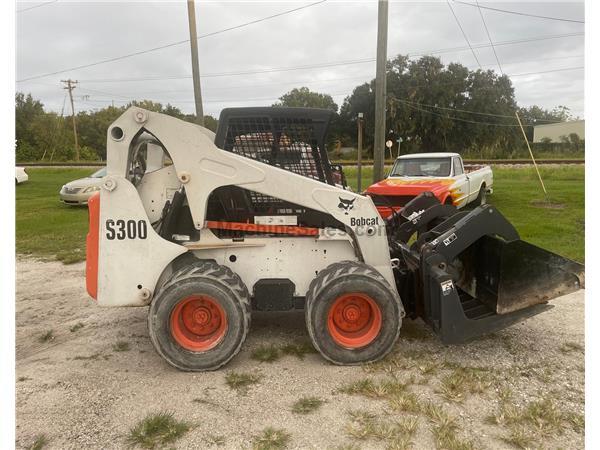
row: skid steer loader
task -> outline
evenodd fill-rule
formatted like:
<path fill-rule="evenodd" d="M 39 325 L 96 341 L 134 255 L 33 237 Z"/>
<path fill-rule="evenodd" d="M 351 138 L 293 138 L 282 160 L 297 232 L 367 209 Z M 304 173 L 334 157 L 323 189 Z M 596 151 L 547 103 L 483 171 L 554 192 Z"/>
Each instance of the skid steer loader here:
<path fill-rule="evenodd" d="M 86 280 L 88 293 L 102 306 L 149 306 L 148 331 L 155 349 L 168 363 L 182 370 L 215 370 L 230 361 L 242 347 L 250 326 L 251 310 L 276 311 L 303 309 L 311 342 L 324 358 L 336 364 L 361 364 L 384 358 L 398 339 L 404 316 L 423 318 L 446 343 L 458 343 L 509 325 L 550 308 L 548 300 L 583 287 L 583 266 L 519 240 L 519 235 L 494 206 L 486 205 L 461 213 L 451 205 L 443 205 L 430 193 L 422 194 L 384 221 L 370 198 L 347 189 L 342 170 L 330 164 L 324 144 L 331 112 L 304 108 L 231 108 L 222 111 L 217 132 L 174 118 L 132 106 L 109 127 L 107 135 L 107 173 L 100 192 L 89 200 Z"/>

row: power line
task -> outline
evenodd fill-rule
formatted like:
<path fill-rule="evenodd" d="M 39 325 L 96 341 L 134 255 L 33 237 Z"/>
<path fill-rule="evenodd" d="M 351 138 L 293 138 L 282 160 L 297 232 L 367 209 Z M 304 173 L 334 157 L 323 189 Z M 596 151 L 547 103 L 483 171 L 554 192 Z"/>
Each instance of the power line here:
<path fill-rule="evenodd" d="M 580 66 L 578 67 L 574 67 L 557 69 L 542 71 L 525 73 L 517 74 L 510 75 L 510 77 L 515 77 L 533 75 L 549 73 L 556 72 L 567 71 L 584 69 L 584 66 Z"/>
<path fill-rule="evenodd" d="M 94 89 L 84 88 L 79 89 L 88 92 L 96 93 L 110 97 L 118 97 L 124 99 L 120 102 L 129 102 L 137 100 L 132 97 L 123 95 Z M 259 98 L 253 98 L 241 100 L 237 99 L 215 99 L 205 101 L 208 103 L 221 103 L 233 101 L 238 102 L 258 101 L 269 100 L 276 100 L 280 97 L 263 97 Z M 556 72 L 584 69 L 583 66 L 577 67 L 564 68 L 542 71 L 525 73 L 510 75 L 510 77 L 515 77 Z M 433 105 L 421 104 L 417 102 L 411 102 L 417 105 L 437 108 L 440 109 L 449 109 L 469 113 L 493 116 L 502 117 L 502 115 L 465 110 L 460 110 L 453 108 L 440 107 Z M 444 86 L 455 85 L 464 83 L 466 81 L 450 81 L 450 82 L 437 83 Z M 169 99 L 168 103 L 191 103 L 191 100 Z M 407 86 L 410 88 L 417 88 L 430 86 L 426 83 Z M 333 96 L 348 95 L 348 92 L 339 92 L 337 93 L 327 94 Z M 113 100 L 103 99 L 91 100 L 91 101 L 100 102 L 110 102 Z M 151 95 L 160 94 L 158 93 L 139 93 L 135 95 Z M 494 86 L 485 86 L 477 89 L 494 89 Z M 322 80 L 325 81 L 339 81 L 337 80 Z M 511 118 L 514 116 L 505 116 Z M 405 99 L 403 102 L 407 102 Z"/>
<path fill-rule="evenodd" d="M 278 72 L 282 71 L 303 70 L 317 68 L 369 63 L 375 61 L 374 57 L 354 60 L 325 63 L 293 67 L 277 68 L 272 68 L 263 70 L 219 73 L 210 73 L 202 75 L 201 78 L 206 78 L 228 76 L 233 76 L 257 74 Z M 92 79 L 79 79 L 83 82 L 105 83 L 114 82 L 128 82 L 149 81 L 166 80 L 187 79 L 191 78 L 191 74 L 182 76 L 155 77 L 133 78 Z M 562 38 L 580 36 L 585 34 L 581 32 L 575 33 L 560 34 L 497 42 L 494 45 L 498 46 L 509 45 Z M 415 53 L 409 53 L 408 56 L 412 57 L 451 52 L 469 50 L 469 47 L 454 47 Z M 490 47 L 490 44 L 475 44 L 473 48 L 485 48 Z M 23 82 L 42 77 L 42 76 L 37 77 L 29 78 L 18 80 L 16 82 Z M 43 76 L 50 76 L 49 73 Z"/>
<path fill-rule="evenodd" d="M 497 46 L 511 45 L 545 40 L 579 36 L 583 36 L 585 32 L 578 32 L 576 33 L 570 33 L 553 35 L 536 37 L 496 42 L 493 44 Z M 410 53 L 407 55 L 413 57 L 418 56 L 423 56 L 435 54 L 456 52 L 457 51 L 463 51 L 468 50 L 468 47 L 456 47 L 452 48 L 448 48 L 418 53 Z M 472 48 L 485 48 L 490 47 L 490 44 L 475 44 Z"/>
<path fill-rule="evenodd" d="M 19 13 L 42 7 L 51 4 L 55 3 L 59 0 L 52 0 L 34 6 L 18 10 L 16 10 L 16 13 Z"/>
<path fill-rule="evenodd" d="M 439 113 L 425 109 L 409 104 L 406 105 L 411 108 L 447 119 L 452 120 L 469 123 L 477 124 L 481 124 L 493 126 L 508 127 L 520 127 L 516 124 L 501 124 L 489 122 L 477 121 L 450 116 Z M 399 99 L 393 98 L 393 100 L 404 102 Z"/>
<path fill-rule="evenodd" d="M 217 90 L 248 89 L 260 87 L 285 86 L 291 85 L 320 84 L 350 80 L 365 79 L 373 75 L 358 75 L 360 76 L 326 79 L 322 80 L 316 79 L 292 80 L 281 83 L 250 84 L 240 85 L 226 86 L 207 88 L 210 92 Z M 564 59 L 583 58 L 585 55 L 570 55 L 563 56 L 504 62 L 505 66 L 509 65 L 533 63 L 537 62 Z M 186 89 L 136 92 L 131 93 L 134 95 L 151 95 L 168 94 L 186 92 L 191 92 L 189 88 Z M 122 94 L 114 93 L 108 93 L 104 91 L 93 90 L 88 88 L 80 88 L 81 90 L 113 96 L 119 96 L 123 97 Z M 577 68 L 557 69 L 557 71 L 579 69 Z M 46 86 L 54 86 L 47 83 L 36 83 Z M 496 64 L 482 65 L 482 67 L 491 67 Z M 510 76 L 521 76 L 519 74 Z"/>
<path fill-rule="evenodd" d="M 236 102 L 247 102 L 258 101 L 279 100 L 281 96 L 276 97 L 269 97 L 251 98 L 247 98 L 243 100 L 239 100 L 235 99 Z M 232 101 L 232 99 L 209 99 L 203 101 L 206 103 L 223 103 Z M 172 100 L 172 102 L 177 103 L 194 103 L 194 100 Z M 347 92 L 340 92 L 336 93 L 326 94 L 334 97 L 343 95 L 347 95 Z M 110 102 L 114 100 L 102 99 L 97 99 L 95 100 L 88 100 L 86 101 L 99 102 Z M 132 98 L 128 98 L 122 97 L 126 100 L 118 100 L 121 102 L 125 102 L 140 101 Z M 107 96 L 112 94 L 106 93 Z"/>
<path fill-rule="evenodd" d="M 20 82 L 42 78 L 67 72 L 100 65 L 121 60 L 132 57 L 172 47 L 184 44 L 191 41 L 187 39 L 156 47 L 106 59 L 95 62 L 47 73 L 29 77 L 16 81 Z M 317 5 L 323 3 L 328 0 L 319 0 L 319 1 L 258 19 L 248 22 L 209 33 L 199 36 L 198 40 L 251 25 L 275 18 Z"/>
<path fill-rule="evenodd" d="M 375 57 L 366 59 L 343 61 L 328 63 L 322 63 L 309 65 L 286 67 L 271 68 L 259 70 L 252 70 L 232 72 L 208 73 L 201 75 L 201 78 L 209 78 L 258 74 L 302 70 L 317 68 L 332 67 L 346 65 L 362 64 L 375 61 Z M 92 79 L 82 80 L 80 81 L 91 83 L 126 82 L 151 81 L 166 80 L 189 79 L 192 75 L 184 75 L 182 76 L 152 77 L 136 78 L 126 78 Z"/>
<path fill-rule="evenodd" d="M 507 10 L 485 6 L 480 6 L 467 2 L 456 0 L 452 0 L 457 3 L 474 7 L 479 7 L 485 9 L 504 13 L 531 17 L 558 21 L 578 23 L 585 23 L 585 21 L 554 17 L 538 15 L 509 10 Z"/>
<path fill-rule="evenodd" d="M 341 61 L 299 66 L 272 68 L 258 70 L 215 73 L 208 73 L 201 76 L 201 78 L 209 78 L 229 76 L 234 76 L 258 74 L 310 69 L 369 63 L 375 61 L 375 58 L 360 59 L 347 61 Z M 132 82 L 189 79 L 192 75 L 184 75 L 182 76 L 150 77 L 136 78 L 116 78 L 94 79 L 80 79 L 80 81 L 90 83 Z M 570 33 L 564 34 L 536 37 L 517 40 L 504 41 L 493 43 L 497 46 L 508 45 L 545 40 L 584 35 L 584 33 Z M 440 49 L 419 53 L 409 53 L 408 56 L 411 57 L 466 50 L 470 49 L 467 47 L 455 47 L 453 48 Z M 490 47 L 490 44 L 476 44 L 472 48 L 485 48 Z"/>
<path fill-rule="evenodd" d="M 491 116 L 496 117 L 509 118 L 513 118 L 513 115 L 504 115 L 484 112 L 480 112 L 471 110 L 467 110 L 456 108 L 448 107 L 444 107 L 435 105 L 427 104 L 405 100 L 398 99 L 394 97 L 395 100 L 406 104 L 412 105 L 416 105 L 420 106 L 452 111 L 463 112 L 478 115 Z"/>
<path fill-rule="evenodd" d="M 483 23 L 489 41 L 495 57 L 497 63 L 500 70 L 501 74 L 503 74 L 503 71 L 495 48 L 490 34 L 481 9 L 479 6 L 479 1 L 475 0 L 478 8 L 479 14 Z"/>
<path fill-rule="evenodd" d="M 242 89 L 262 87 L 283 86 L 293 85 L 316 84 L 328 83 L 349 80 L 365 79 L 371 75 L 361 75 L 359 76 L 327 79 L 323 80 L 314 79 L 310 80 L 291 80 L 286 82 L 280 83 L 251 84 L 205 88 L 210 92 L 217 90 L 223 90 Z M 184 92 L 189 93 L 191 92 L 190 88 L 185 89 L 154 91 L 134 92 L 133 95 L 147 95 L 168 94 Z M 117 96 L 121 94 L 108 94 L 104 92 L 105 95 L 113 95 Z M 53 86 L 49 84 L 43 84 L 46 86 Z M 86 88 L 84 90 L 93 91 Z M 94 91 L 99 93 L 102 91 Z"/>
<path fill-rule="evenodd" d="M 450 107 L 444 107 L 435 105 L 427 104 L 405 100 L 403 100 L 393 97 L 396 101 L 404 103 L 408 105 L 416 105 L 424 107 L 428 107 L 442 110 L 451 111 L 487 116 L 514 119 L 514 115 L 507 115 L 476 111 Z M 558 121 L 553 121 L 541 119 L 537 119 L 538 122 L 554 123 L 561 123 Z"/>
<path fill-rule="evenodd" d="M 476 61 L 480 68 L 481 69 L 482 67 L 476 54 L 460 22 L 451 5 L 449 0 L 446 0 L 449 7 L 459 28 L 473 55 Z"/>

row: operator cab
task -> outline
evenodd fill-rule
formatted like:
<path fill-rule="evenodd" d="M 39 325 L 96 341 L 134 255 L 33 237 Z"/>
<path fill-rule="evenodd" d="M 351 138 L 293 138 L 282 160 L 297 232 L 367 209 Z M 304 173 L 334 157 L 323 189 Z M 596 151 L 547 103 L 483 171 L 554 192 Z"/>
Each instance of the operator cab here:
<path fill-rule="evenodd" d="M 463 173 L 460 155 L 456 153 L 422 153 L 418 154 L 413 154 L 403 155 L 397 158 L 387 178 L 425 177 L 430 178 L 445 178 Z"/>

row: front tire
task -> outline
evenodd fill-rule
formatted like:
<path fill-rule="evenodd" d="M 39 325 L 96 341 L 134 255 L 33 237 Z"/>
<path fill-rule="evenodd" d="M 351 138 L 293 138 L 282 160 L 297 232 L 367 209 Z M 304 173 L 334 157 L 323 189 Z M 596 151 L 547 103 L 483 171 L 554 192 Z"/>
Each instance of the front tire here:
<path fill-rule="evenodd" d="M 231 360 L 239 351 L 247 335 L 250 325 L 250 295 L 242 280 L 230 268 L 219 265 L 212 261 L 198 261 L 174 273 L 168 281 L 162 286 L 150 307 L 148 317 L 148 327 L 151 340 L 157 352 L 171 365 L 181 370 L 190 371 L 201 371 L 216 370 Z"/>
<path fill-rule="evenodd" d="M 398 338 L 401 326 L 402 306 L 398 297 L 380 273 L 364 263 L 351 261 L 344 261 L 331 265 L 320 273 L 312 282 L 306 297 L 305 318 L 308 331 L 313 344 L 324 358 L 335 364 L 342 365 L 355 365 L 377 361 L 387 355 L 392 349 Z"/>

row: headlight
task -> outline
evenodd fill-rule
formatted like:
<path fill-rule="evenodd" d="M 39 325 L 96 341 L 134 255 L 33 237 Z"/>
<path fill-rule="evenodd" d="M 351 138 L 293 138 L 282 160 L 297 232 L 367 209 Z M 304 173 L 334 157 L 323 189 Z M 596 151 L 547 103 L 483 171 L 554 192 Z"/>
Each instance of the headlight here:
<path fill-rule="evenodd" d="M 91 186 L 87 188 L 82 192 L 87 193 L 92 192 L 100 190 L 100 186 Z"/>

